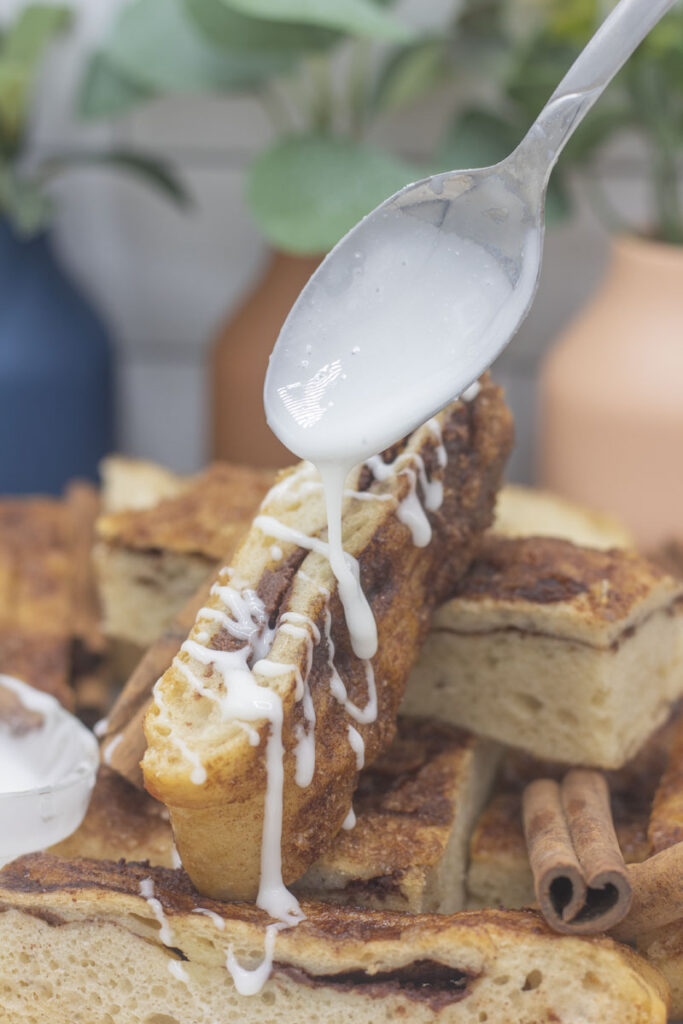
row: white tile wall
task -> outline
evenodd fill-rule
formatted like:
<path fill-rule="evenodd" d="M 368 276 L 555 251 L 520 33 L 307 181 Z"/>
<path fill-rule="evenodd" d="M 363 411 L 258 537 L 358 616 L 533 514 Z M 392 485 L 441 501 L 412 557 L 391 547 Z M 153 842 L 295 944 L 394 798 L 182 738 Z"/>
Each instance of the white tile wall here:
<path fill-rule="evenodd" d="M 192 98 L 156 102 L 113 126 L 85 125 L 72 117 L 71 99 L 83 57 L 123 0 L 71 0 L 80 9 L 77 30 L 55 52 L 49 66 L 35 124 L 36 147 L 43 152 L 65 145 L 105 145 L 114 139 L 165 154 L 175 162 L 195 198 L 192 209 L 184 213 L 125 175 L 101 169 L 68 173 L 55 189 L 60 208 L 55 227 L 57 245 L 65 263 L 109 320 L 117 345 L 119 368 L 118 398 L 120 446 L 127 452 L 155 458 L 184 471 L 198 467 L 208 457 L 204 371 L 207 350 L 220 318 L 233 307 L 260 267 L 266 249 L 243 203 L 244 170 L 249 159 L 271 137 L 269 124 L 259 105 L 250 99 Z M 607 254 L 607 238 L 585 206 L 577 221 L 549 233 L 541 284 L 534 310 L 495 372 L 506 385 L 517 421 L 518 444 L 510 475 L 529 480 L 533 471 L 535 372 L 539 354 L 596 287 Z M 431 100 L 416 107 L 407 133 L 405 120 L 391 118 L 382 127 L 379 136 L 414 156 L 429 151 L 438 136 L 444 109 Z M 623 203 L 643 207 L 645 202 L 634 176 L 615 185 Z M 415 19 L 426 18 L 425 0 L 403 0 Z M 450 5 L 449 0 L 434 0 L 428 13 L 438 21 Z M 26 0 L 0 0 L 1 19 Z"/>

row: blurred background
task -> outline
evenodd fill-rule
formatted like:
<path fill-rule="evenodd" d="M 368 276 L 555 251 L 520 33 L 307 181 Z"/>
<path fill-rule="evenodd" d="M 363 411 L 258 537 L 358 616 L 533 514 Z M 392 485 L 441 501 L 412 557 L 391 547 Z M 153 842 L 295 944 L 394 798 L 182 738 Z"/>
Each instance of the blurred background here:
<path fill-rule="evenodd" d="M 280 323 L 318 260 L 351 225 L 389 193 L 426 172 L 494 163 L 511 150 L 612 4 L 599 0 L 131 0 L 73 0 L 67 5 L 0 0 L 0 491 L 59 491 L 70 475 L 92 475 L 98 458 L 111 448 L 191 473 L 215 457 L 269 466 L 283 459 L 263 425 L 260 382 Z M 683 226 L 680 186 L 683 150 L 683 12 L 679 4 L 655 30 L 586 120 L 560 160 L 549 196 L 546 250 L 540 291 L 530 317 L 494 369 L 515 415 L 518 442 L 508 470 L 513 481 L 544 483 L 570 496 L 620 513 L 647 543 L 683 532 Z"/>

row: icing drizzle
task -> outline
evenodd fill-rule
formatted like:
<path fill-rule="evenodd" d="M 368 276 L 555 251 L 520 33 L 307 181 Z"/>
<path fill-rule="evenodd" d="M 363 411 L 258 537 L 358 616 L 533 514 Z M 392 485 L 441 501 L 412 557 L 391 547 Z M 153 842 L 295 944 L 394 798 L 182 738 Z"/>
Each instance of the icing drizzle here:
<path fill-rule="evenodd" d="M 300 922 L 304 916 L 296 899 L 283 883 L 281 853 L 284 773 L 283 700 L 275 690 L 258 682 L 291 673 L 296 683 L 295 699 L 300 703 L 303 721 L 296 729 L 296 784 L 307 787 L 315 774 L 315 707 L 308 682 L 315 648 L 324 637 L 327 648 L 330 692 L 351 719 L 347 726 L 348 741 L 359 772 L 365 763 L 365 742 L 358 727 L 376 721 L 378 710 L 377 690 L 372 660 L 377 648 L 377 632 L 373 613 L 362 591 L 358 561 L 342 549 L 341 508 L 343 497 L 396 501 L 393 495 L 344 489 L 345 471 L 323 466 L 320 481 L 312 464 L 306 462 L 272 488 L 271 495 L 296 508 L 308 494 L 324 485 L 328 516 L 328 541 L 308 535 L 263 512 L 256 517 L 253 525 L 272 541 L 269 554 L 277 561 L 284 557 L 280 544 L 293 544 L 327 558 L 337 580 L 352 647 L 361 662 L 367 685 L 367 699 L 363 708 L 353 702 L 336 667 L 329 592 L 299 568 L 300 578 L 314 585 L 325 598 L 322 632 L 310 617 L 290 610 L 282 614 L 275 630 L 269 627 L 266 609 L 255 591 L 228 575 L 228 582 L 215 583 L 211 592 L 223 607 L 203 607 L 197 615 L 195 633 L 184 642 L 173 664 L 197 693 L 215 703 L 222 717 L 241 726 L 254 746 L 261 742 L 257 723 L 268 722 L 265 756 L 267 780 L 261 848 L 260 881 L 256 903 L 274 919 L 265 929 L 263 961 L 254 968 L 240 966 L 231 946 L 225 962 L 239 994 L 252 995 L 259 992 L 270 975 L 277 933 Z M 396 515 L 410 530 L 415 544 L 422 547 L 431 541 L 431 527 L 426 511 L 436 511 L 443 502 L 443 483 L 429 477 L 420 454 L 402 452 L 389 464 L 376 455 L 365 463 L 379 482 L 400 474 L 409 480 L 408 494 L 397 504 Z M 276 631 L 306 643 L 306 659 L 303 673 L 296 665 L 276 662 L 269 657 Z M 173 730 L 169 730 L 172 741 L 192 766 L 191 781 L 201 786 L 208 776 L 200 758 Z M 160 923 L 162 941 L 171 945 L 171 933 L 160 903 L 155 899 L 151 879 L 143 880 L 140 889 Z M 218 626 L 243 644 L 237 650 L 219 650 L 208 647 L 211 632 L 201 624 Z M 436 464 L 444 470 L 448 459 L 437 418 L 426 424 L 436 439 Z M 212 687 L 192 669 L 191 660 L 220 675 L 223 685 Z M 195 912 L 209 916 L 221 930 L 226 926 L 222 918 L 210 911 L 197 907 Z M 158 682 L 153 693 L 159 713 L 166 714 Z M 357 820 L 351 807 L 342 827 L 352 829 Z M 186 981 L 186 971 L 176 963 L 171 973 Z"/>

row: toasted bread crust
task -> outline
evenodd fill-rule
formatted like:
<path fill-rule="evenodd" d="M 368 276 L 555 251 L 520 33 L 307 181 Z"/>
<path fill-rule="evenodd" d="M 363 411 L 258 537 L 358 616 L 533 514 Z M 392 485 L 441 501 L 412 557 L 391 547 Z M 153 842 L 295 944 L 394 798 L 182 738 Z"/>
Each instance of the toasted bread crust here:
<path fill-rule="evenodd" d="M 378 621 L 379 649 L 373 664 L 377 686 L 378 712 L 375 722 L 360 726 L 368 764 L 390 743 L 407 673 L 426 631 L 433 606 L 453 589 L 475 552 L 482 531 L 490 522 L 494 498 L 511 442 L 511 420 L 498 389 L 486 380 L 476 401 L 451 405 L 439 418 L 448 460 L 444 481 L 444 501 L 439 511 L 430 515 L 434 537 L 428 548 L 417 548 L 394 510 L 412 486 L 406 474 L 395 474 L 382 485 L 366 473 L 355 486 L 390 498 L 376 501 L 346 500 L 345 547 L 359 559 L 362 585 Z M 362 708 L 367 700 L 368 685 L 364 666 L 352 654 L 335 582 L 325 556 L 282 543 L 279 562 L 270 555 L 272 540 L 255 527 L 246 537 L 232 562 L 232 572 L 257 590 L 271 622 L 278 622 L 285 611 L 304 613 L 318 628 L 322 640 L 315 644 L 308 673 L 309 644 L 278 629 L 269 658 L 308 676 L 316 714 L 316 733 L 326 741 L 316 744 L 316 768 L 312 783 L 304 790 L 294 784 L 294 748 L 297 728 L 303 724 L 301 705 L 296 699 L 296 672 L 262 681 L 280 692 L 284 709 L 285 785 L 282 853 L 284 879 L 294 881 L 327 848 L 348 813 L 357 773 L 354 755 L 348 744 L 348 716 L 329 690 L 330 663 L 324 627 L 328 597 L 336 664 L 351 699 Z M 170 808 L 181 858 L 200 890 L 217 895 L 256 895 L 265 785 L 264 749 L 268 724 L 259 725 L 259 746 L 252 746 L 241 729 L 220 722 L 175 666 L 164 675 L 158 692 L 169 714 L 162 717 L 154 706 L 146 719 L 148 749 L 143 762 L 146 787 Z M 261 511 L 282 518 L 307 533 L 319 533 L 326 525 L 321 493 L 290 509 L 276 486 Z M 437 438 L 427 426 L 410 437 L 407 450 L 421 455 L 428 474 L 438 472 Z M 208 778 L 202 786 L 190 782 L 188 765 L 173 747 L 173 733 L 200 750 Z M 234 649 L 235 641 L 225 630 L 213 631 L 209 649 Z M 220 686 L 220 679 L 204 666 L 196 666 L 207 686 Z M 193 637 L 208 630 L 205 622 L 192 633 Z"/>
<path fill-rule="evenodd" d="M 226 555 L 247 529 L 256 508 L 273 482 L 273 472 L 217 462 L 186 485 L 181 494 L 162 500 L 151 508 L 131 509 L 100 517 L 97 526 L 98 539 L 109 545 L 143 551 L 162 550 L 201 555 L 212 562 Z"/>
<path fill-rule="evenodd" d="M 616 1019 L 629 1024 L 665 1024 L 669 990 L 658 972 L 625 947 L 605 937 L 579 938 L 557 935 L 533 912 L 488 911 L 450 915 L 407 915 L 304 903 L 305 918 L 298 927 L 280 932 L 276 940 L 272 979 L 265 990 L 298 999 L 298 1019 L 321 1008 L 324 1024 L 338 1019 L 341 1009 L 353 1020 L 413 1019 L 421 1022 L 503 1020 L 504 1007 L 519 1006 L 520 1021 L 585 1019 L 594 1022 Z M 260 963 L 267 916 L 251 905 L 223 903 L 199 897 L 184 874 L 143 865 L 60 860 L 42 854 L 17 860 L 0 874 L 0 928 L 22 937 L 14 940 L 35 954 L 61 955 L 77 941 L 83 944 L 99 972 L 111 972 L 110 945 L 104 944 L 106 963 L 97 960 L 102 954 L 87 946 L 88 936 L 110 936 L 113 942 L 132 945 L 149 964 L 135 995 L 140 1000 L 155 983 L 171 1004 L 179 998 L 167 989 L 168 965 L 180 960 L 188 983 L 200 982 L 202 995 L 216 1008 L 220 1000 L 230 1000 L 230 1008 L 250 1022 L 262 1019 L 263 1005 L 247 998 L 236 999 L 225 969 L 226 950 L 236 948 L 242 963 Z M 0 974 L 9 984 L 15 1010 L 36 1015 L 36 1000 L 11 983 L 14 954 L 6 949 L 0 953 Z M 88 975 L 76 963 L 45 1007 L 64 1015 L 71 999 L 63 990 L 79 990 Z M 177 1019 L 202 1022 L 217 1019 L 198 1008 L 181 1016 L 167 1004 L 156 1002 L 156 1013 L 173 1012 Z M 163 912 L 170 935 L 163 946 L 158 928 L 158 911 Z M 151 886 L 158 909 L 152 908 L 141 893 L 141 883 Z M 197 910 L 209 910 L 223 922 L 222 928 Z M 152 947 L 158 952 L 152 961 L 142 952 Z M 315 1000 L 315 991 L 324 994 L 326 1003 Z M 150 1019 L 147 1014 L 135 1014 L 134 1021 Z"/>
<path fill-rule="evenodd" d="M 74 695 L 70 685 L 72 674 L 86 665 L 90 666 L 101 653 L 101 638 L 96 624 L 97 612 L 90 574 L 89 555 L 91 520 L 97 505 L 95 489 L 86 484 L 74 484 L 65 500 L 45 498 L 3 499 L 0 503 L 0 672 L 13 675 L 59 699 L 67 707 L 73 707 Z"/>
<path fill-rule="evenodd" d="M 558 604 L 572 606 L 575 616 L 588 623 L 612 625 L 618 623 L 627 629 L 635 618 L 649 610 L 655 594 L 657 608 L 683 601 L 683 586 L 678 584 L 661 568 L 633 551 L 616 548 L 604 550 L 578 546 L 568 541 L 544 537 L 509 538 L 490 533 L 486 537 L 476 559 L 458 586 L 455 596 L 465 601 L 481 602 L 482 606 L 492 603 L 544 606 Z"/>

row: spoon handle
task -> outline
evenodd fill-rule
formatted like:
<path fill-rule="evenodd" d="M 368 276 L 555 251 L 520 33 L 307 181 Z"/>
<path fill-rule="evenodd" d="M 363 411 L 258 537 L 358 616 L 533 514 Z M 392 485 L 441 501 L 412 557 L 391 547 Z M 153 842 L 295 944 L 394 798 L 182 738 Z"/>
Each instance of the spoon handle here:
<path fill-rule="evenodd" d="M 542 179 L 546 181 L 563 147 L 597 99 L 639 44 L 663 16 L 673 7 L 676 0 L 621 0 L 602 24 L 565 75 L 523 140 L 512 155 L 513 162 L 528 175 L 529 169 L 536 168 Z"/>

